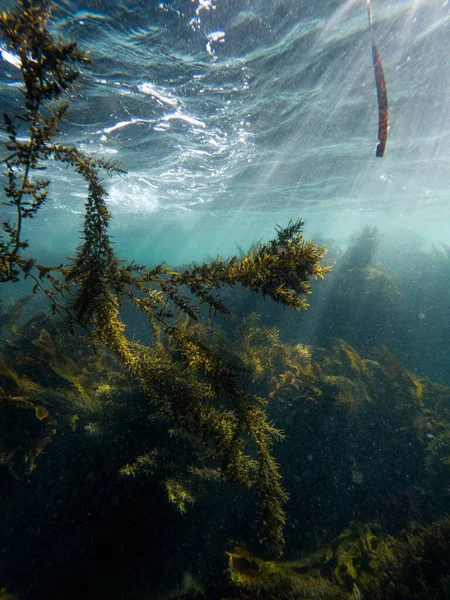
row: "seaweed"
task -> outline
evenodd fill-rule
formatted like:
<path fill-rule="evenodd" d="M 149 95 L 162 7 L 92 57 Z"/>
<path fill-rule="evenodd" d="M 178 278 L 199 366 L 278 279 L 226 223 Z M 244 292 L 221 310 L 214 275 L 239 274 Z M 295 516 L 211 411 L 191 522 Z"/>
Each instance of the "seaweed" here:
<path fill-rule="evenodd" d="M 269 546 L 278 553 L 283 547 L 284 504 L 286 500 L 277 463 L 272 453 L 273 440 L 281 438 L 281 432 L 271 425 L 266 413 L 266 400 L 241 388 L 233 365 L 175 318 L 181 314 L 190 322 L 197 321 L 199 308 L 205 304 L 212 313 L 231 314 L 220 293 L 225 288 L 241 286 L 286 307 L 298 310 L 307 306 L 306 298 L 310 293 L 310 280 L 323 277 L 329 269 L 320 264 L 325 251 L 303 237 L 303 222 L 299 220 L 278 228 L 275 239 L 260 245 L 245 256 L 217 259 L 178 271 L 164 264 L 148 267 L 124 262 L 116 255 L 109 232 L 110 214 L 106 204 L 107 193 L 101 179 L 101 172 L 111 175 L 125 174 L 115 162 L 94 158 L 76 148 L 56 141 L 62 120 L 67 117 L 68 104 L 60 100 L 74 88 L 82 68 L 89 64 L 87 56 L 80 51 L 76 42 L 54 39 L 48 30 L 52 3 L 45 1 L 17 0 L 13 9 L 0 15 L 0 34 L 4 43 L 18 56 L 23 82 L 23 113 L 3 114 L 3 128 L 6 133 L 6 154 L 0 162 L 7 182 L 4 191 L 11 218 L 3 221 L 0 243 L 0 283 L 32 280 L 34 293 L 40 291 L 48 298 L 54 312 L 66 318 L 67 335 L 74 330 L 82 331 L 92 342 L 106 346 L 168 420 L 194 438 L 214 456 L 223 474 L 231 480 L 245 486 L 256 486 L 259 491 L 261 518 Z M 38 176 L 51 159 L 70 167 L 86 181 L 87 187 L 81 242 L 69 264 L 43 265 L 30 255 L 29 243 L 24 237 L 24 225 L 37 217 L 48 196 L 50 181 Z M 125 300 L 147 317 L 155 342 L 151 347 L 128 340 L 120 310 Z M 51 357 L 52 349 L 43 332 L 35 343 Z M 158 336 L 164 337 L 172 347 L 169 352 L 157 343 Z M 59 375 L 67 380 L 73 365 L 59 369 Z M 231 406 L 226 410 L 216 407 L 225 395 Z M 247 441 L 252 440 L 253 457 L 243 452 Z"/>
<path fill-rule="evenodd" d="M 383 536 L 378 525 L 355 523 L 320 551 L 288 562 L 264 561 L 254 556 L 243 546 L 235 546 L 228 554 L 230 579 L 237 590 L 244 590 L 247 598 L 281 599 L 292 600 L 298 599 L 351 600 L 362 598 L 366 600 L 401 600 L 420 599 L 443 600 L 448 597 L 450 589 L 449 577 L 450 521 L 448 517 L 424 527 L 416 525 L 396 536 Z"/>
<path fill-rule="evenodd" d="M 379 230 L 375 227 L 364 227 L 361 233 L 353 238 L 348 248 L 337 260 L 330 275 L 319 289 L 315 290 L 314 312 L 310 311 L 315 327 L 312 331 L 313 338 L 311 343 L 322 345 L 328 344 L 335 337 L 343 338 L 358 350 L 384 345 L 397 349 L 407 334 L 404 324 L 406 311 L 406 302 L 400 292 L 398 280 L 384 271 L 379 259 Z M 305 315 L 301 321 L 307 320 L 309 315 Z"/>
<path fill-rule="evenodd" d="M 287 506 L 288 532 L 285 554 L 294 559 L 274 562 L 264 555 L 258 542 L 262 533 L 246 523 L 237 527 L 236 522 L 255 512 L 254 500 L 265 488 L 254 437 L 246 435 L 234 440 L 214 430 L 199 440 L 198 421 L 191 425 L 190 405 L 195 401 L 224 415 L 224 426 L 234 425 L 230 393 L 215 386 L 212 358 L 205 366 L 203 353 L 188 362 L 172 340 L 161 337 L 160 343 L 144 351 L 156 374 L 145 382 L 147 392 L 100 347 L 93 350 L 86 336 L 67 336 L 66 325 L 52 317 L 36 317 L 16 328 L 16 334 L 1 343 L 1 352 L 8 401 L 28 394 L 23 416 L 17 422 L 20 439 L 7 438 L 3 433 L 13 431 L 4 420 L 10 408 L 5 404 L 0 412 L 2 443 L 15 452 L 5 463 L 18 478 L 28 450 L 38 447 L 41 428 L 56 420 L 56 433 L 35 460 L 38 470 L 31 481 L 38 486 L 42 472 L 59 480 L 58 462 L 76 461 L 77 466 L 65 467 L 63 504 L 99 503 L 96 494 L 84 496 L 85 485 L 104 490 L 106 506 L 112 502 L 113 520 L 106 519 L 115 545 L 121 543 L 131 515 L 137 513 L 138 531 L 145 530 L 145 543 L 156 544 L 165 561 L 179 546 L 186 546 L 181 568 L 195 569 L 195 561 L 216 560 L 228 537 L 240 532 L 252 550 L 239 543 L 234 554 L 234 592 L 204 591 L 208 598 L 355 598 L 360 588 L 361 573 L 371 569 L 381 531 L 395 535 L 414 519 L 425 524 L 448 511 L 448 401 L 450 390 L 411 373 L 384 349 L 361 355 L 345 341 L 336 339 L 331 350 L 284 342 L 275 328 L 260 326 L 256 315 L 248 315 L 231 336 L 207 323 L 178 324 L 185 334 L 234 365 L 234 381 L 253 395 L 268 399 L 263 415 L 270 427 L 275 419 L 291 442 L 277 448 L 280 472 L 290 500 Z M 215 444 L 220 442 L 242 452 L 230 465 L 219 463 Z M 52 368 L 56 356 L 65 365 L 72 359 L 77 369 L 65 379 Z M 239 496 L 225 481 L 247 477 Z M 142 551 L 148 563 L 155 564 L 154 550 Z M 154 519 L 160 523 L 161 537 L 153 539 Z M 166 597 L 182 597 L 186 590 L 177 588 Z M 217 426 L 205 416 L 202 427 Z M 77 468 L 84 484 L 78 490 Z M 144 508 L 145 516 L 138 511 L 139 497 Z M 235 465 L 242 470 L 235 475 L 229 471 Z M 253 582 L 243 581 L 256 570 Z M 78 380 L 84 391 L 84 396 L 73 382 Z M 208 556 L 196 550 L 208 547 Z M 180 538 L 171 541 L 175 528 Z M 58 458 L 64 443 L 66 454 Z M 94 509 L 93 523 L 100 518 Z M 7 580 L 8 590 L 16 588 Z M 32 344 L 37 339 L 46 343 Z"/>
<path fill-rule="evenodd" d="M 381 541 L 372 558 L 370 565 L 370 570 L 363 574 L 358 584 L 362 597 L 371 600 L 385 600 L 418 599 L 441 600 L 448 597 L 450 590 L 449 572 L 450 564 L 450 521 L 447 517 L 426 527 L 416 525 L 396 538 L 389 537 Z"/>

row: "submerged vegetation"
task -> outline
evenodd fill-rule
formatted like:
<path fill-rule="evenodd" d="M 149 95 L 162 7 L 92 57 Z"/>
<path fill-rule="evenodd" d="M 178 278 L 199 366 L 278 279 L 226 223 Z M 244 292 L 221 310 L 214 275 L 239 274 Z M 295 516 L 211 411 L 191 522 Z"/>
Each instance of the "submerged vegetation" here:
<path fill-rule="evenodd" d="M 279 330 L 274 307 L 267 320 L 255 314 L 261 298 L 294 310 L 306 308 L 312 280 L 323 278 L 330 269 L 321 263 L 326 249 L 304 239 L 302 220 L 278 228 L 275 239 L 235 256 L 178 269 L 161 264 L 152 267 L 123 262 L 116 254 L 109 233 L 110 214 L 101 174 L 123 175 L 121 167 L 58 142 L 59 128 L 69 109 L 61 100 L 72 89 L 88 61 L 75 43 L 53 38 L 49 31 L 50 1 L 18 0 L 13 10 L 0 15 L 1 39 L 18 58 L 23 79 L 22 113 L 3 115 L 4 217 L 0 242 L 0 281 L 5 289 L 24 281 L 31 284 L 31 293 L 14 302 L 0 301 L 0 464 L 4 476 L 0 481 L 5 516 L 0 554 L 0 598 L 98 597 L 113 598 L 156 598 L 363 600 L 448 598 L 449 541 L 450 389 L 404 366 L 390 350 L 402 352 L 394 317 L 408 306 L 421 311 L 403 291 L 408 285 L 385 273 L 377 256 L 378 231 L 367 227 L 343 253 L 336 252 L 334 270 L 318 286 L 314 315 L 297 319 L 303 332 Z M 87 184 L 82 238 L 73 258 L 63 265 L 40 264 L 25 237 L 46 200 L 51 183 L 39 175 L 53 160 L 71 167 Z M 142 331 L 138 341 L 128 332 L 137 322 Z M 313 344 L 307 337 L 311 321 L 317 333 Z M 51 310 L 42 311 L 39 294 L 47 299 Z M 293 560 L 277 561 L 284 550 Z M 448 252 L 436 257 L 448 266 Z M 222 296 L 233 287 L 233 302 Z"/>
<path fill-rule="evenodd" d="M 352 600 L 362 598 L 366 600 L 403 600 L 429 598 L 434 600 L 447 598 L 450 590 L 448 579 L 450 563 L 450 520 L 446 518 L 426 527 L 415 526 L 396 537 L 392 536 L 383 537 L 377 524 L 366 524 L 354 523 L 327 546 L 314 553 L 294 561 L 281 562 L 262 560 L 253 556 L 244 546 L 236 546 L 229 553 L 229 571 L 232 581 L 238 589 L 245 589 L 247 599 L 262 598 L 269 600 Z"/>
<path fill-rule="evenodd" d="M 202 542 L 220 566 L 230 531 L 239 531 L 254 548 L 253 552 L 238 540 L 229 550 L 227 578 L 214 581 L 203 571 L 202 593 L 195 578 L 188 587 L 161 593 L 160 598 L 204 597 L 213 598 L 321 598 L 352 599 L 358 591 L 366 598 L 377 600 L 391 589 L 401 590 L 391 598 L 413 598 L 416 589 L 431 590 L 437 599 L 445 584 L 422 559 L 414 568 L 409 562 L 432 552 L 432 537 L 442 531 L 439 568 L 445 569 L 448 547 L 446 520 L 399 535 L 412 522 L 432 523 L 450 510 L 448 489 L 450 412 L 448 408 L 450 389 L 408 372 L 385 348 L 362 355 L 341 339 L 330 350 L 282 342 L 277 328 L 261 326 L 254 314 L 242 319 L 232 333 L 208 325 L 196 326 L 196 336 L 205 344 L 208 337 L 211 352 L 226 356 L 242 369 L 242 386 L 252 394 L 269 399 L 266 417 L 282 426 L 288 441 L 279 449 L 280 469 L 289 497 L 286 554 L 295 558 L 280 563 L 260 556 L 259 534 L 238 515 L 254 514 L 252 490 L 238 494 L 228 488 L 225 469 L 217 462 L 217 452 L 210 441 L 202 446 L 182 421 L 148 400 L 148 392 L 100 346 L 94 353 L 86 336 L 67 337 L 66 326 L 47 314 L 20 317 L 19 306 L 3 313 L 3 343 L 0 349 L 1 412 L 0 417 L 1 460 L 16 480 L 44 473 L 47 485 L 62 489 L 49 504 L 47 495 L 33 495 L 32 502 L 39 515 L 33 544 L 42 544 L 41 519 L 46 522 L 47 533 L 53 544 L 69 535 L 74 525 L 66 523 L 61 532 L 60 519 L 52 515 L 55 502 L 82 506 L 94 516 L 88 521 L 91 532 L 114 517 L 113 539 L 130 541 L 123 547 L 140 561 L 148 559 L 157 573 L 169 559 L 174 547 L 182 560 L 200 569 L 206 555 L 197 551 Z M 34 559 L 37 579 L 53 565 L 52 553 Z M 174 521 L 173 506 L 184 520 L 174 541 L 170 528 Z M 122 553 L 115 549 L 110 558 L 121 569 Z M 195 523 L 199 514 L 209 515 L 201 531 Z M 99 493 L 105 506 L 99 514 L 94 508 Z M 404 573 L 424 569 L 419 579 Z M 176 366 L 177 360 L 168 350 L 166 360 Z M 13 545 L 10 532 L 5 538 L 5 549 Z M 160 368 L 163 383 L 167 376 Z"/>
<path fill-rule="evenodd" d="M 189 324 L 197 320 L 199 306 L 207 305 L 213 313 L 230 314 L 220 294 L 221 289 L 239 285 L 290 308 L 305 308 L 311 278 L 323 277 L 328 269 L 319 263 L 325 250 L 303 239 L 301 220 L 278 229 L 276 238 L 242 258 L 217 259 L 179 272 L 162 264 L 151 268 L 124 263 L 116 256 L 108 231 L 110 215 L 105 202 L 107 195 L 99 173 L 120 174 L 124 172 L 116 164 L 86 155 L 75 147 L 55 142 L 62 119 L 66 117 L 68 105 L 60 101 L 61 96 L 72 88 L 80 74 L 79 66 L 89 62 L 73 42 L 56 41 L 47 30 L 51 3 L 19 0 L 13 11 L 0 15 L 0 30 L 4 42 L 17 54 L 23 78 L 23 113 L 3 116 L 7 155 L 2 158 L 3 172 L 7 181 L 4 192 L 10 216 L 2 222 L 3 233 L 0 243 L 0 278 L 3 283 L 31 279 L 34 285 L 33 292 L 42 291 L 49 299 L 55 312 L 67 317 L 67 330 L 81 327 L 93 342 L 99 342 L 109 348 L 158 409 L 174 426 L 195 439 L 216 461 L 223 474 L 235 483 L 257 487 L 266 539 L 274 552 L 281 552 L 283 544 L 284 504 L 286 499 L 271 444 L 283 435 L 268 420 L 265 408 L 267 400 L 249 392 L 239 384 L 239 368 L 200 339 Z M 86 181 L 88 187 L 81 243 L 71 263 L 57 266 L 42 265 L 32 258 L 24 234 L 25 225 L 36 216 L 46 200 L 50 181 L 37 177 L 49 159 L 67 164 Z M 154 339 L 150 347 L 128 340 L 120 310 L 125 300 L 147 317 Z M 181 494 L 172 492 L 176 502 Z"/>

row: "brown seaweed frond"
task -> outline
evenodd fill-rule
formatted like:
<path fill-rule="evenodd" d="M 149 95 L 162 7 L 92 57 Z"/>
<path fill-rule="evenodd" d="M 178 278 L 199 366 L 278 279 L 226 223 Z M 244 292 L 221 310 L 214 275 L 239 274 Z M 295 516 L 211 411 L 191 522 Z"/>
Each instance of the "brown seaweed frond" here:
<path fill-rule="evenodd" d="M 320 263 L 326 250 L 303 238 L 303 221 L 290 222 L 286 228 L 278 227 L 275 239 L 255 247 L 244 256 L 213 260 L 178 271 L 162 263 L 151 268 L 123 262 L 115 253 L 109 231 L 111 216 L 106 204 L 107 193 L 101 179 L 101 172 L 111 175 L 124 173 L 115 163 L 91 157 L 73 146 L 56 142 L 62 120 L 67 117 L 68 105 L 59 99 L 72 89 L 88 60 L 75 43 L 53 38 L 49 31 L 50 3 L 18 0 L 13 10 L 0 14 L 0 34 L 4 42 L 18 57 L 23 81 L 24 113 L 3 116 L 3 127 L 7 135 L 6 154 L 0 162 L 6 180 L 5 195 L 11 218 L 3 222 L 0 243 L 0 283 L 32 279 L 34 292 L 43 292 L 50 301 L 53 311 L 66 317 L 68 334 L 78 327 L 93 341 L 108 347 L 168 422 L 196 440 L 207 456 L 212 456 L 224 476 L 237 483 L 258 488 L 263 523 L 271 549 L 281 552 L 285 515 L 282 507 L 286 497 L 272 450 L 273 441 L 282 437 L 267 416 L 266 401 L 243 386 L 235 363 L 195 333 L 191 326 L 198 318 L 199 307 L 206 305 L 212 313 L 231 314 L 221 292 L 239 286 L 293 309 L 306 308 L 311 279 L 323 277 L 329 269 Z M 32 223 L 47 199 L 51 182 L 38 176 L 51 159 L 68 166 L 86 181 L 87 190 L 80 244 L 69 264 L 42 265 L 33 256 L 24 237 L 24 221 Z M 148 347 L 129 340 L 119 309 L 125 301 L 147 317 L 154 344 Z M 50 339 L 42 332 L 32 341 L 50 363 L 55 354 Z M 72 364 L 60 365 L 53 359 L 52 368 L 62 379 L 71 380 Z"/>

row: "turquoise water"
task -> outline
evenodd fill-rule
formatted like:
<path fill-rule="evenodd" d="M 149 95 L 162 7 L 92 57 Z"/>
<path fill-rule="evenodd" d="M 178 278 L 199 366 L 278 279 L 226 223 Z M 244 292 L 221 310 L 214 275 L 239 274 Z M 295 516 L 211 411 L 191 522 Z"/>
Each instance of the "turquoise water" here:
<path fill-rule="evenodd" d="M 377 136 L 377 103 L 365 4 L 362 0 L 314 2 L 216 1 L 212 2 L 55 2 L 52 22 L 57 33 L 75 38 L 93 59 L 71 108 L 70 121 L 64 128 L 65 139 L 103 157 L 117 159 L 129 175 L 109 181 L 110 205 L 115 221 L 115 237 L 122 256 L 179 263 L 235 252 L 235 241 L 246 248 L 250 241 L 271 236 L 275 223 L 286 224 L 290 218 L 306 218 L 308 235 L 319 233 L 345 242 L 364 225 L 375 225 L 388 235 L 401 235 L 399 229 L 416 232 L 432 243 L 448 241 L 449 137 L 449 5 L 443 0 L 417 0 L 373 3 L 374 25 L 386 76 L 390 109 L 390 131 L 385 159 L 375 159 Z M 40 243 L 50 251 L 66 245 L 69 252 L 77 230 L 77 215 L 83 210 L 80 183 L 63 169 L 57 169 L 47 219 L 57 219 L 60 237 L 48 236 L 43 221 Z M 16 96 L 17 68 L 2 60 L 1 94 L 6 109 Z"/>
<path fill-rule="evenodd" d="M 398 535 L 413 523 L 428 526 L 450 515 L 450 295 L 448 287 L 450 276 L 450 5 L 448 0 L 373 0 L 373 29 L 383 62 L 389 101 L 390 126 L 385 157 L 376 158 L 378 113 L 366 3 L 362 0 L 62 0 L 52 3 L 51 31 L 76 40 L 91 59 L 70 99 L 69 119 L 62 124 L 59 142 L 73 144 L 95 157 L 117 160 L 128 174 L 105 179 L 115 250 L 125 260 L 151 266 L 163 261 L 176 266 L 247 252 L 253 244 L 274 238 L 275 227 L 304 218 L 306 236 L 328 247 L 324 263 L 333 267 L 323 281 L 313 281 L 308 310 L 294 313 L 238 287 L 223 291 L 235 317 L 217 320 L 223 332 L 204 338 L 240 369 L 236 377 L 245 390 L 268 398 L 268 418 L 287 435 L 273 450 L 289 500 L 286 504 L 285 557 L 293 560 L 324 548 L 328 551 L 297 568 L 300 573 L 316 573 L 337 589 L 305 592 L 298 588 L 276 592 L 268 585 L 241 587 L 230 579 L 229 544 L 245 543 L 254 556 L 266 556 L 257 526 L 257 491 L 219 480 L 192 482 L 195 466 L 218 467 L 211 444 L 165 415 L 151 394 L 132 386 L 107 354 L 93 354 L 89 344 L 59 328 L 42 293 L 24 306 L 23 314 L 11 303 L 30 291 L 28 283 L 0 284 L 0 497 L 4 505 L 0 522 L 0 600 L 95 598 L 247 600 L 349 600 L 446 599 L 450 597 L 450 520 L 442 522 L 447 544 L 431 544 L 404 563 L 397 580 L 387 583 L 382 595 L 358 578 L 376 552 L 361 532 Z M 35 220 L 23 223 L 31 254 L 43 264 L 65 263 L 79 242 L 86 187 L 70 170 L 50 161 L 47 172 L 52 183 L 48 200 Z M 12 114 L 20 104 L 20 73 L 16 58 L 0 40 L 0 110 Z M 122 311 L 129 339 L 152 348 L 146 319 L 125 303 Z M 195 500 L 186 515 L 177 511 L 167 481 L 191 482 Z M 347 542 L 365 538 L 367 546 L 358 549 L 357 579 L 345 571 L 338 555 Z M 226 385 L 211 402 L 228 417 L 236 410 Z M 411 585 L 423 586 L 422 595 L 394 594 L 402 573 Z M 184 365 L 180 348 L 165 347 L 176 365 Z M 204 384 L 213 376 L 200 370 L 193 375 Z M 198 320 L 205 328 L 208 315 L 205 309 Z M 0 1 L 0 13 L 13 3 Z"/>

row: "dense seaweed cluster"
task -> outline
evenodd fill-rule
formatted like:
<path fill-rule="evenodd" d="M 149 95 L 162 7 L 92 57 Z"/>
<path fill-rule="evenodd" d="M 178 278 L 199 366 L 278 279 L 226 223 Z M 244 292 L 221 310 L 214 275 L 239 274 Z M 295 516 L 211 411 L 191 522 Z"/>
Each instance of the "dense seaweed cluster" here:
<path fill-rule="evenodd" d="M 162 264 L 152 268 L 122 263 L 115 254 L 108 232 L 110 215 L 105 202 L 107 194 L 100 178 L 101 171 L 111 174 L 124 173 L 116 164 L 91 157 L 72 147 L 55 142 L 61 120 L 66 116 L 68 105 L 59 98 L 72 87 L 80 74 L 78 67 L 88 61 L 74 43 L 53 39 L 48 30 L 50 3 L 19 0 L 13 11 L 0 15 L 0 31 L 5 42 L 18 56 L 23 78 L 23 113 L 3 116 L 7 155 L 1 160 L 8 183 L 5 187 L 6 205 L 12 210 L 12 218 L 3 222 L 3 234 L 0 244 L 0 274 L 2 282 L 17 282 L 22 278 L 34 280 L 34 291 L 43 291 L 51 301 L 54 311 L 65 315 L 71 328 L 82 326 L 91 339 L 107 346 L 166 417 L 210 449 L 227 477 L 246 486 L 257 484 L 268 543 L 278 553 L 283 545 L 282 529 L 285 519 L 282 505 L 286 498 L 275 461 L 271 453 L 272 440 L 282 435 L 269 423 L 265 410 L 265 400 L 242 389 L 235 366 L 193 334 L 189 326 L 181 326 L 175 317 L 183 314 L 190 321 L 196 321 L 199 307 L 205 303 L 213 311 L 228 314 L 229 310 L 218 294 L 221 288 L 240 285 L 295 310 L 305 307 L 310 278 L 322 277 L 329 270 L 319 263 L 325 250 L 303 240 L 301 220 L 278 231 L 276 239 L 240 258 L 221 259 L 188 268 L 180 273 Z M 66 163 L 85 179 L 88 186 L 81 243 L 71 264 L 53 266 L 43 265 L 23 254 L 29 243 L 23 239 L 23 222 L 36 216 L 46 199 L 50 182 L 36 176 L 45 166 L 48 159 Z M 120 311 L 124 299 L 145 314 L 154 333 L 159 328 L 170 350 L 155 342 L 150 348 L 128 341 Z M 223 397 L 227 397 L 227 410 L 217 408 Z M 252 441 L 252 455 L 245 452 L 248 440 Z"/>
<path fill-rule="evenodd" d="M 385 349 L 373 350 L 365 357 L 341 339 L 330 350 L 283 342 L 276 327 L 261 327 L 255 314 L 246 316 L 232 334 L 206 325 L 196 326 L 192 334 L 213 353 L 223 355 L 241 367 L 249 398 L 270 398 L 261 416 L 261 427 L 270 426 L 272 417 L 282 426 L 289 441 L 279 449 L 281 471 L 290 499 L 288 506 L 289 537 L 286 552 L 295 559 L 282 563 L 260 558 L 255 532 L 250 533 L 253 553 L 240 541 L 229 548 L 227 580 L 207 581 L 208 589 L 200 594 L 197 580 L 192 588 L 160 594 L 162 598 L 202 597 L 239 599 L 244 592 L 249 598 L 355 598 L 363 589 L 363 597 L 379 599 L 392 588 L 392 597 L 409 598 L 416 588 L 444 599 L 448 545 L 446 521 L 397 537 L 383 538 L 386 532 L 396 535 L 412 521 L 431 522 L 450 510 L 448 493 L 450 413 L 448 407 L 450 389 L 413 374 Z M 18 481 L 25 475 L 51 473 L 51 481 L 59 481 L 58 452 L 64 468 L 61 503 L 95 505 L 97 489 L 117 495 L 112 538 L 123 541 L 131 514 L 139 514 L 135 528 L 151 530 L 157 520 L 162 526 L 164 539 L 146 535 L 138 556 L 153 555 L 145 545 L 157 543 L 161 554 L 173 552 L 171 505 L 185 518 L 179 535 L 184 541 L 195 521 L 196 509 L 203 513 L 212 499 L 215 503 L 214 513 L 199 535 L 210 543 L 209 553 L 222 555 L 221 537 L 234 530 L 233 522 L 241 511 L 253 513 L 252 490 L 241 492 L 231 506 L 218 500 L 227 479 L 258 488 L 262 504 L 266 474 L 260 465 L 257 434 L 240 438 L 236 435 L 238 400 L 232 400 L 233 388 L 225 388 L 215 400 L 230 407 L 226 413 L 206 404 L 214 398 L 213 375 L 198 358 L 188 365 L 177 360 L 179 350 L 162 341 L 145 351 L 152 377 L 142 383 L 133 376 L 128 378 L 108 353 L 91 349 L 85 336 L 67 338 L 65 326 L 46 314 L 20 317 L 26 305 L 23 301 L 0 314 L 4 342 L 0 347 L 0 460 Z M 47 496 L 35 500 L 44 519 L 51 539 L 66 538 L 58 519 L 48 515 Z M 96 467 L 81 487 L 77 482 L 94 458 Z M 441 562 L 422 557 L 432 552 L 435 534 Z M 423 578 L 407 574 L 409 568 L 423 568 Z M 320 533 L 325 526 L 334 538 L 326 543 Z M 41 557 L 36 566 L 40 578 L 43 569 Z M 193 538 L 188 544 L 195 549 L 199 542 Z M 90 527 L 96 527 L 97 513 Z M 75 549 L 70 562 L 78 558 Z"/>
<path fill-rule="evenodd" d="M 5 154 L 0 163 L 5 182 L 3 203 L 7 212 L 0 239 L 0 284 L 31 280 L 33 294 L 10 304 L 0 302 L 0 466 L 11 477 L 0 479 L 5 514 L 0 561 L 0 598 L 15 599 L 9 590 L 34 597 L 147 597 L 150 589 L 154 598 L 368 600 L 449 597 L 449 511 L 450 431 L 449 390 L 402 364 L 382 343 L 401 351 L 398 323 L 406 305 L 423 322 L 422 305 L 401 294 L 401 283 L 385 273 L 377 259 L 378 231 L 367 227 L 345 253 L 336 252 L 336 266 L 319 292 L 315 315 L 295 321 L 303 325 L 302 337 L 290 329 L 288 337 L 275 326 L 276 312 L 269 312 L 268 324 L 254 312 L 258 296 L 292 309 L 305 309 L 311 280 L 321 278 L 330 270 L 321 264 L 325 250 L 304 239 L 302 220 L 278 229 L 274 239 L 235 256 L 177 269 L 161 264 L 152 267 L 120 261 L 110 239 L 106 189 L 100 175 L 125 173 L 117 164 L 95 158 L 56 140 L 69 106 L 61 100 L 72 89 L 88 61 L 74 43 L 52 38 L 49 32 L 50 1 L 18 0 L 13 10 L 0 15 L 0 36 L 19 61 L 23 80 L 22 112 L 2 115 Z M 35 260 L 23 233 L 46 202 L 50 181 L 39 176 L 51 160 L 65 163 L 87 182 L 82 240 L 68 264 L 44 265 Z M 282 562 L 260 557 L 260 542 L 278 556 L 284 548 L 295 559 Z M 148 326 L 138 342 L 126 331 L 133 319 Z M 36 306 L 37 291 L 48 297 L 54 315 Z M 442 272 L 449 265 L 447 249 L 434 257 Z M 233 306 L 221 294 L 234 286 Z M 428 268 L 429 257 L 413 267 L 421 273 Z M 286 436 L 289 442 L 279 446 L 275 459 L 273 444 Z M 308 328 L 315 330 L 315 342 L 307 345 Z M 198 569 L 199 577 L 185 570 L 187 562 Z M 221 327 L 206 318 L 221 315 Z M 109 567 L 102 573 L 102 558 Z"/>
<path fill-rule="evenodd" d="M 243 546 L 236 546 L 228 553 L 230 577 L 238 590 L 245 590 L 247 599 L 262 598 L 266 600 L 354 600 L 362 598 L 369 600 L 393 600 L 426 599 L 439 600 L 447 597 L 450 589 L 448 579 L 450 540 L 450 521 L 446 518 L 425 527 L 414 526 L 397 537 L 384 537 L 376 524 L 365 524 L 355 523 L 332 541 L 330 545 L 294 561 L 282 562 L 262 560 L 254 556 Z"/>

